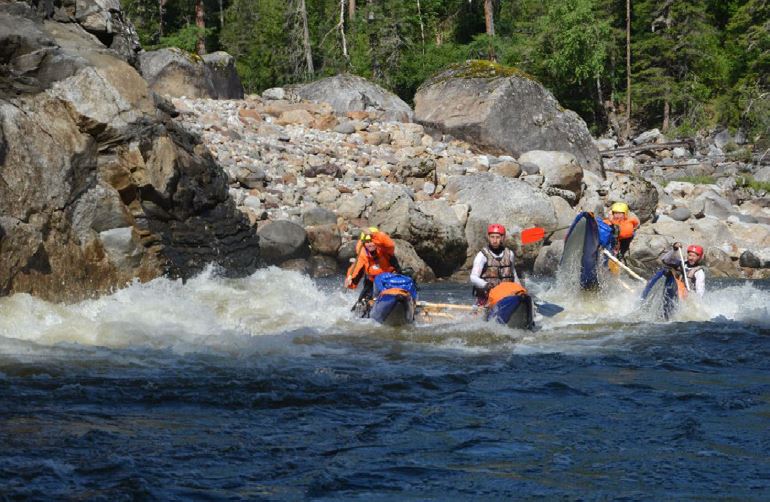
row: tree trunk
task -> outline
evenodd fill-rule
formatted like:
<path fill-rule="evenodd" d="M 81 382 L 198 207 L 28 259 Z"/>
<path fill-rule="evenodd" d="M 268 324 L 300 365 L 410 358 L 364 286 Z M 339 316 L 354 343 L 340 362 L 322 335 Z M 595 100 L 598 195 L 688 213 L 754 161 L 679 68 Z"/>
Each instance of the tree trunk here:
<path fill-rule="evenodd" d="M 490 36 L 495 36 L 494 23 L 493 4 L 492 0 L 484 0 L 484 9 L 486 28 L 486 34 Z"/>
<path fill-rule="evenodd" d="M 424 27 L 422 17 L 421 9 L 420 0 L 417 0 L 417 6 L 418 16 L 420 28 L 422 45 L 422 52 L 424 56 L 425 54 L 425 40 Z"/>
<path fill-rule="evenodd" d="M 158 2 L 159 16 L 159 37 L 164 37 L 163 21 L 164 9 L 166 1 L 167 0 L 159 0 Z"/>
<path fill-rule="evenodd" d="M 303 44 L 307 68 L 307 72 L 310 77 L 312 77 L 314 73 L 314 68 L 310 40 L 305 0 L 299 0 L 299 4 L 303 33 Z"/>
<path fill-rule="evenodd" d="M 196 0 L 195 5 L 195 12 L 196 26 L 202 31 L 198 36 L 196 47 L 197 54 L 202 55 L 206 54 L 205 37 L 202 30 L 205 30 L 205 22 L 203 0 Z"/>
<path fill-rule="evenodd" d="M 663 118 L 662 129 L 664 133 L 668 131 L 670 119 L 670 103 L 667 97 L 664 100 Z"/>
<path fill-rule="evenodd" d="M 490 38 L 488 48 L 488 59 L 493 62 L 496 61 L 496 57 L 493 44 L 491 39 L 495 34 L 494 24 L 493 1 L 491 0 L 484 0 L 484 9 L 486 29 L 486 33 Z"/>
<path fill-rule="evenodd" d="M 630 138 L 631 132 L 631 107 L 632 103 L 631 96 L 631 0 L 626 0 L 626 13 L 627 17 L 626 22 L 626 67 L 627 77 L 626 100 L 626 129 L 625 134 L 626 138 Z"/>
<path fill-rule="evenodd" d="M 338 27 L 340 32 L 342 45 L 343 55 L 346 60 L 349 61 L 349 58 L 347 50 L 347 45 L 344 27 L 345 0 L 340 0 L 340 10 Z"/>
<path fill-rule="evenodd" d="M 369 48 L 371 56 L 372 74 L 374 80 L 381 80 L 383 76 L 377 56 L 377 37 L 374 28 L 375 15 L 374 10 L 374 4 L 375 0 L 367 0 L 368 11 L 367 16 L 367 27 L 370 47 Z"/>
<path fill-rule="evenodd" d="M 348 0 L 348 18 L 350 23 L 353 24 L 351 23 L 355 20 L 356 6 L 356 0 Z"/>
<path fill-rule="evenodd" d="M 220 25 L 220 29 L 224 27 L 224 23 L 223 4 L 223 0 L 219 0 L 219 11 Z"/>

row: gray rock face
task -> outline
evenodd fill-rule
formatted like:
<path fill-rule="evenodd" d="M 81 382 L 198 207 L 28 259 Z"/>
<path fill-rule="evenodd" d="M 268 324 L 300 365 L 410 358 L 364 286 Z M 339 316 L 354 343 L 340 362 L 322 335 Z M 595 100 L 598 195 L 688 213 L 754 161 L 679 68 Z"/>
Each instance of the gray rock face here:
<path fill-rule="evenodd" d="M 517 157 L 530 150 L 566 151 L 575 155 L 582 168 L 602 173 L 601 160 L 585 123 L 576 113 L 562 108 L 552 94 L 537 82 L 523 75 L 488 78 L 469 78 L 464 76 L 468 71 L 466 65 L 443 72 L 422 85 L 415 96 L 415 121 L 473 143 L 492 152 L 506 153 Z"/>
<path fill-rule="evenodd" d="M 642 133 L 633 139 L 633 144 L 641 144 L 654 143 L 660 136 L 661 138 L 661 133 L 659 129 L 655 128 L 656 129 L 649 130 Z"/>
<path fill-rule="evenodd" d="M 314 253 L 323 255 L 336 256 L 341 243 L 341 237 L 336 224 L 319 224 L 321 225 L 308 226 L 306 230 L 311 249 Z"/>
<path fill-rule="evenodd" d="M 268 224 L 257 233 L 260 239 L 260 248 L 262 256 L 267 263 L 274 264 L 278 264 L 293 259 L 309 257 L 309 250 L 307 233 L 304 228 L 297 224 L 287 220 L 279 220 Z"/>
<path fill-rule="evenodd" d="M 414 272 L 414 278 L 418 283 L 423 282 L 429 282 L 435 280 L 436 277 L 433 271 L 419 256 L 412 245 L 407 241 L 400 239 L 394 239 L 396 246 L 396 256 L 402 268 L 411 268 Z"/>
<path fill-rule="evenodd" d="M 517 237 L 519 229 L 537 226 L 552 229 L 556 228 L 557 220 L 554 209 L 548 197 L 525 182 L 518 179 L 505 178 L 487 173 L 473 175 L 451 177 L 446 190 L 449 200 L 467 204 L 470 208 L 464 234 L 468 243 L 468 259 L 471 260 L 480 249 L 487 244 L 486 231 L 487 226 L 492 223 L 504 224 L 508 232 L 506 243 L 514 249 L 518 258 L 531 267 L 539 251 L 540 245 L 521 246 Z"/>
<path fill-rule="evenodd" d="M 552 276 L 558 268 L 564 249 L 564 240 L 555 240 L 550 245 L 542 247 L 536 258 L 533 271 L 535 275 L 546 276 Z"/>
<path fill-rule="evenodd" d="M 234 57 L 223 51 L 219 51 L 202 56 L 203 61 L 210 73 L 212 85 L 217 99 L 243 99 L 244 95 L 244 90 L 241 82 L 236 70 Z"/>
<path fill-rule="evenodd" d="M 399 186 L 387 186 L 375 193 L 372 204 L 367 210 L 369 222 L 395 238 L 399 238 L 411 242 L 418 254 L 438 276 L 448 276 L 465 260 L 467 245 L 462 226 L 453 211 L 447 206 L 445 211 L 440 207 L 426 206 L 422 209 L 418 208 L 407 191 Z"/>
<path fill-rule="evenodd" d="M 347 74 L 343 74 L 323 79 L 298 87 L 293 91 L 302 98 L 313 101 L 330 103 L 335 112 L 342 114 L 355 111 L 369 111 L 379 113 L 382 120 L 408 122 L 412 120 L 413 113 L 409 105 L 395 95 L 361 77 Z"/>
<path fill-rule="evenodd" d="M 583 171 L 573 154 L 566 152 L 548 152 L 535 150 L 523 154 L 519 159 L 520 164 L 531 163 L 539 166 L 539 172 L 543 174 L 545 182 L 548 186 L 571 191 L 576 195 L 575 203 L 580 198 L 582 186 Z"/>
<path fill-rule="evenodd" d="M 669 217 L 676 221 L 686 221 L 691 217 L 691 213 L 689 209 L 685 207 L 677 207 L 669 213 Z"/>
<path fill-rule="evenodd" d="M 652 219 L 658 204 L 658 192 L 652 183 L 644 179 L 630 175 L 613 174 L 608 176 L 609 185 L 608 187 L 607 200 L 612 202 L 619 201 L 627 202 L 632 212 L 636 214 L 642 223 Z"/>
<path fill-rule="evenodd" d="M 305 226 L 310 226 L 332 224 L 336 224 L 337 218 L 333 211 L 317 206 L 304 211 L 302 215 L 302 221 Z"/>
<path fill-rule="evenodd" d="M 234 59 L 226 52 L 218 52 L 201 57 L 175 48 L 165 48 L 160 50 L 144 52 L 139 56 L 139 65 L 141 73 L 148 82 L 152 90 L 161 95 L 172 97 L 178 97 L 224 99 L 241 99 L 243 95 L 243 88 L 235 70 Z"/>
<path fill-rule="evenodd" d="M 257 235 L 228 197 L 227 178 L 198 141 L 180 128 L 155 103 L 145 81 L 130 65 L 76 23 L 40 22 L 25 8 L 8 9 L 0 5 L 0 37 L 3 49 L 0 63 L 12 65 L 13 71 L 0 77 L 0 160 L 4 183 L 0 185 L 0 223 L 3 227 L 0 258 L 0 294 L 24 291 L 54 300 L 73 300 L 121 286 L 132 279 L 149 280 L 163 274 L 189 278 L 213 261 L 230 274 L 248 274 L 256 268 L 259 256 Z M 13 98 L 7 98 L 4 91 L 13 90 Z"/>
<path fill-rule="evenodd" d="M 74 18 L 80 26 L 100 40 L 104 45 L 114 51 L 130 64 L 136 65 L 137 54 L 141 49 L 138 35 L 132 24 L 123 16 L 119 0 L 77 0 L 71 3 L 63 2 L 59 14 Z"/>
<path fill-rule="evenodd" d="M 143 52 L 139 57 L 140 71 L 149 84 L 152 90 L 161 95 L 173 97 L 214 98 L 216 94 L 210 72 L 203 62 L 199 57 L 176 48 L 166 48 L 155 51 Z"/>
<path fill-rule="evenodd" d="M 747 250 L 742 253 L 739 259 L 740 266 L 743 267 L 758 269 L 765 269 L 770 268 L 770 249 L 766 248 L 753 250 Z"/>

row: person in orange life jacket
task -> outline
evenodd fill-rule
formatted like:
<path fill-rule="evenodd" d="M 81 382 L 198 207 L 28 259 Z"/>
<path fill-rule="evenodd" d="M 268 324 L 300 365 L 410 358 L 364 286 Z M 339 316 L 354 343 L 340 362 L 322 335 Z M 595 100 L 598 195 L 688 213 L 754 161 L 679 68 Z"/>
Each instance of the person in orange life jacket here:
<path fill-rule="evenodd" d="M 474 259 L 473 265 L 470 276 L 470 280 L 474 287 L 473 292 L 477 300 L 477 305 L 482 306 L 487 304 L 490 289 L 503 282 L 520 282 L 514 267 L 514 252 L 504 245 L 506 231 L 504 226 L 499 224 L 491 224 L 487 229 L 488 245 L 481 250 Z"/>
<path fill-rule="evenodd" d="M 635 234 L 635 230 L 639 227 L 640 221 L 635 217 L 629 215 L 629 208 L 627 204 L 623 202 L 616 202 L 611 207 L 611 218 L 604 218 L 604 222 L 615 227 L 617 234 L 617 243 L 614 251 L 618 259 L 624 260 Z"/>
<path fill-rule="evenodd" d="M 348 269 L 344 284 L 348 289 L 356 289 L 361 279 L 365 280 L 357 303 L 371 299 L 373 295 L 373 282 L 376 275 L 386 272 L 393 272 L 400 273 L 400 266 L 395 255 L 395 242 L 385 233 L 380 231 L 375 227 L 370 227 L 361 233 L 356 247 L 357 255 L 356 259 Z"/>
<path fill-rule="evenodd" d="M 686 273 L 691 287 L 699 297 L 703 297 L 705 290 L 705 281 L 706 279 L 705 268 L 702 263 L 704 254 L 703 248 L 698 245 L 691 245 L 687 247 L 686 262 L 686 270 L 682 271 L 682 261 L 678 251 L 683 245 L 679 242 L 675 242 L 670 250 L 666 254 L 661 257 L 661 262 L 665 265 L 675 270 L 680 277 L 682 273 Z"/>

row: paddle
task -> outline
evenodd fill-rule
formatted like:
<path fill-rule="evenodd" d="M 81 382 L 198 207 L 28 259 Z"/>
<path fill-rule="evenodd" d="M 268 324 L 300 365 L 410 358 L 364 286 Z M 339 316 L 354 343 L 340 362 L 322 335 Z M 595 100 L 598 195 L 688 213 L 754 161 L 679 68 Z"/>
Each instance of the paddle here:
<path fill-rule="evenodd" d="M 538 313 L 546 317 L 552 317 L 558 314 L 564 310 L 564 308 L 556 304 L 546 302 L 532 295 L 529 296 L 533 299 L 533 303 Z"/>
<path fill-rule="evenodd" d="M 682 269 L 685 282 L 686 289 L 687 291 L 691 291 L 689 280 L 687 273 L 687 269 L 685 259 L 682 250 L 681 246 L 677 248 L 679 253 Z"/>
<path fill-rule="evenodd" d="M 628 267 L 619 260 L 606 249 L 603 248 L 602 251 L 607 257 L 617 264 L 623 269 L 628 272 L 630 276 L 642 282 L 647 283 L 647 280 L 641 277 Z"/>
<path fill-rule="evenodd" d="M 542 227 L 531 227 L 533 228 L 523 229 L 520 235 L 521 241 L 523 245 L 534 243 L 539 241 L 545 238 L 546 234 L 546 230 Z M 558 231 L 567 229 L 569 226 L 558 228 L 552 231 L 548 232 L 548 234 L 552 234 Z"/>
<path fill-rule="evenodd" d="M 529 296 L 533 299 L 533 304 L 540 314 L 546 317 L 552 317 L 565 310 L 564 308 L 558 305 L 544 301 L 532 295 Z M 427 310 L 437 310 L 450 309 L 468 311 L 474 311 L 480 308 L 476 306 L 441 303 L 433 303 L 421 301 L 417 303 L 417 307 Z"/>
<path fill-rule="evenodd" d="M 470 311 L 478 309 L 476 306 L 464 305 L 457 304 L 437 303 L 433 303 L 422 301 L 417 302 L 417 307 L 430 310 L 431 309 L 437 310 L 450 309 Z"/>

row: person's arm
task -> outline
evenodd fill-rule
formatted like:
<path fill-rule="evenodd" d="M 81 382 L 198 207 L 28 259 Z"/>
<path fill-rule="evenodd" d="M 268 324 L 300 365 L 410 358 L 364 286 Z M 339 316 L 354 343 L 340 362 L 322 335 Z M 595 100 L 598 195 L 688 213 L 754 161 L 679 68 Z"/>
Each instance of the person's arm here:
<path fill-rule="evenodd" d="M 695 291 L 699 297 L 703 297 L 705 293 L 705 272 L 702 270 L 697 270 L 694 275 L 695 283 L 694 285 Z"/>
<path fill-rule="evenodd" d="M 676 249 L 671 249 L 662 256 L 659 260 L 665 265 L 671 267 L 676 267 L 681 265 L 681 261 Z"/>
<path fill-rule="evenodd" d="M 473 265 L 470 276 L 470 280 L 475 287 L 479 289 L 484 289 L 487 283 L 480 276 L 486 263 L 486 258 L 483 253 L 479 252 L 476 256 L 474 260 Z"/>
<path fill-rule="evenodd" d="M 364 274 L 368 258 L 364 249 L 363 249 L 358 254 L 355 261 L 348 269 L 344 285 L 350 289 L 356 289 L 359 281 Z"/>
<path fill-rule="evenodd" d="M 372 241 L 377 247 L 379 251 L 389 256 L 393 256 L 395 253 L 395 242 L 384 232 L 379 231 L 372 234 Z"/>

